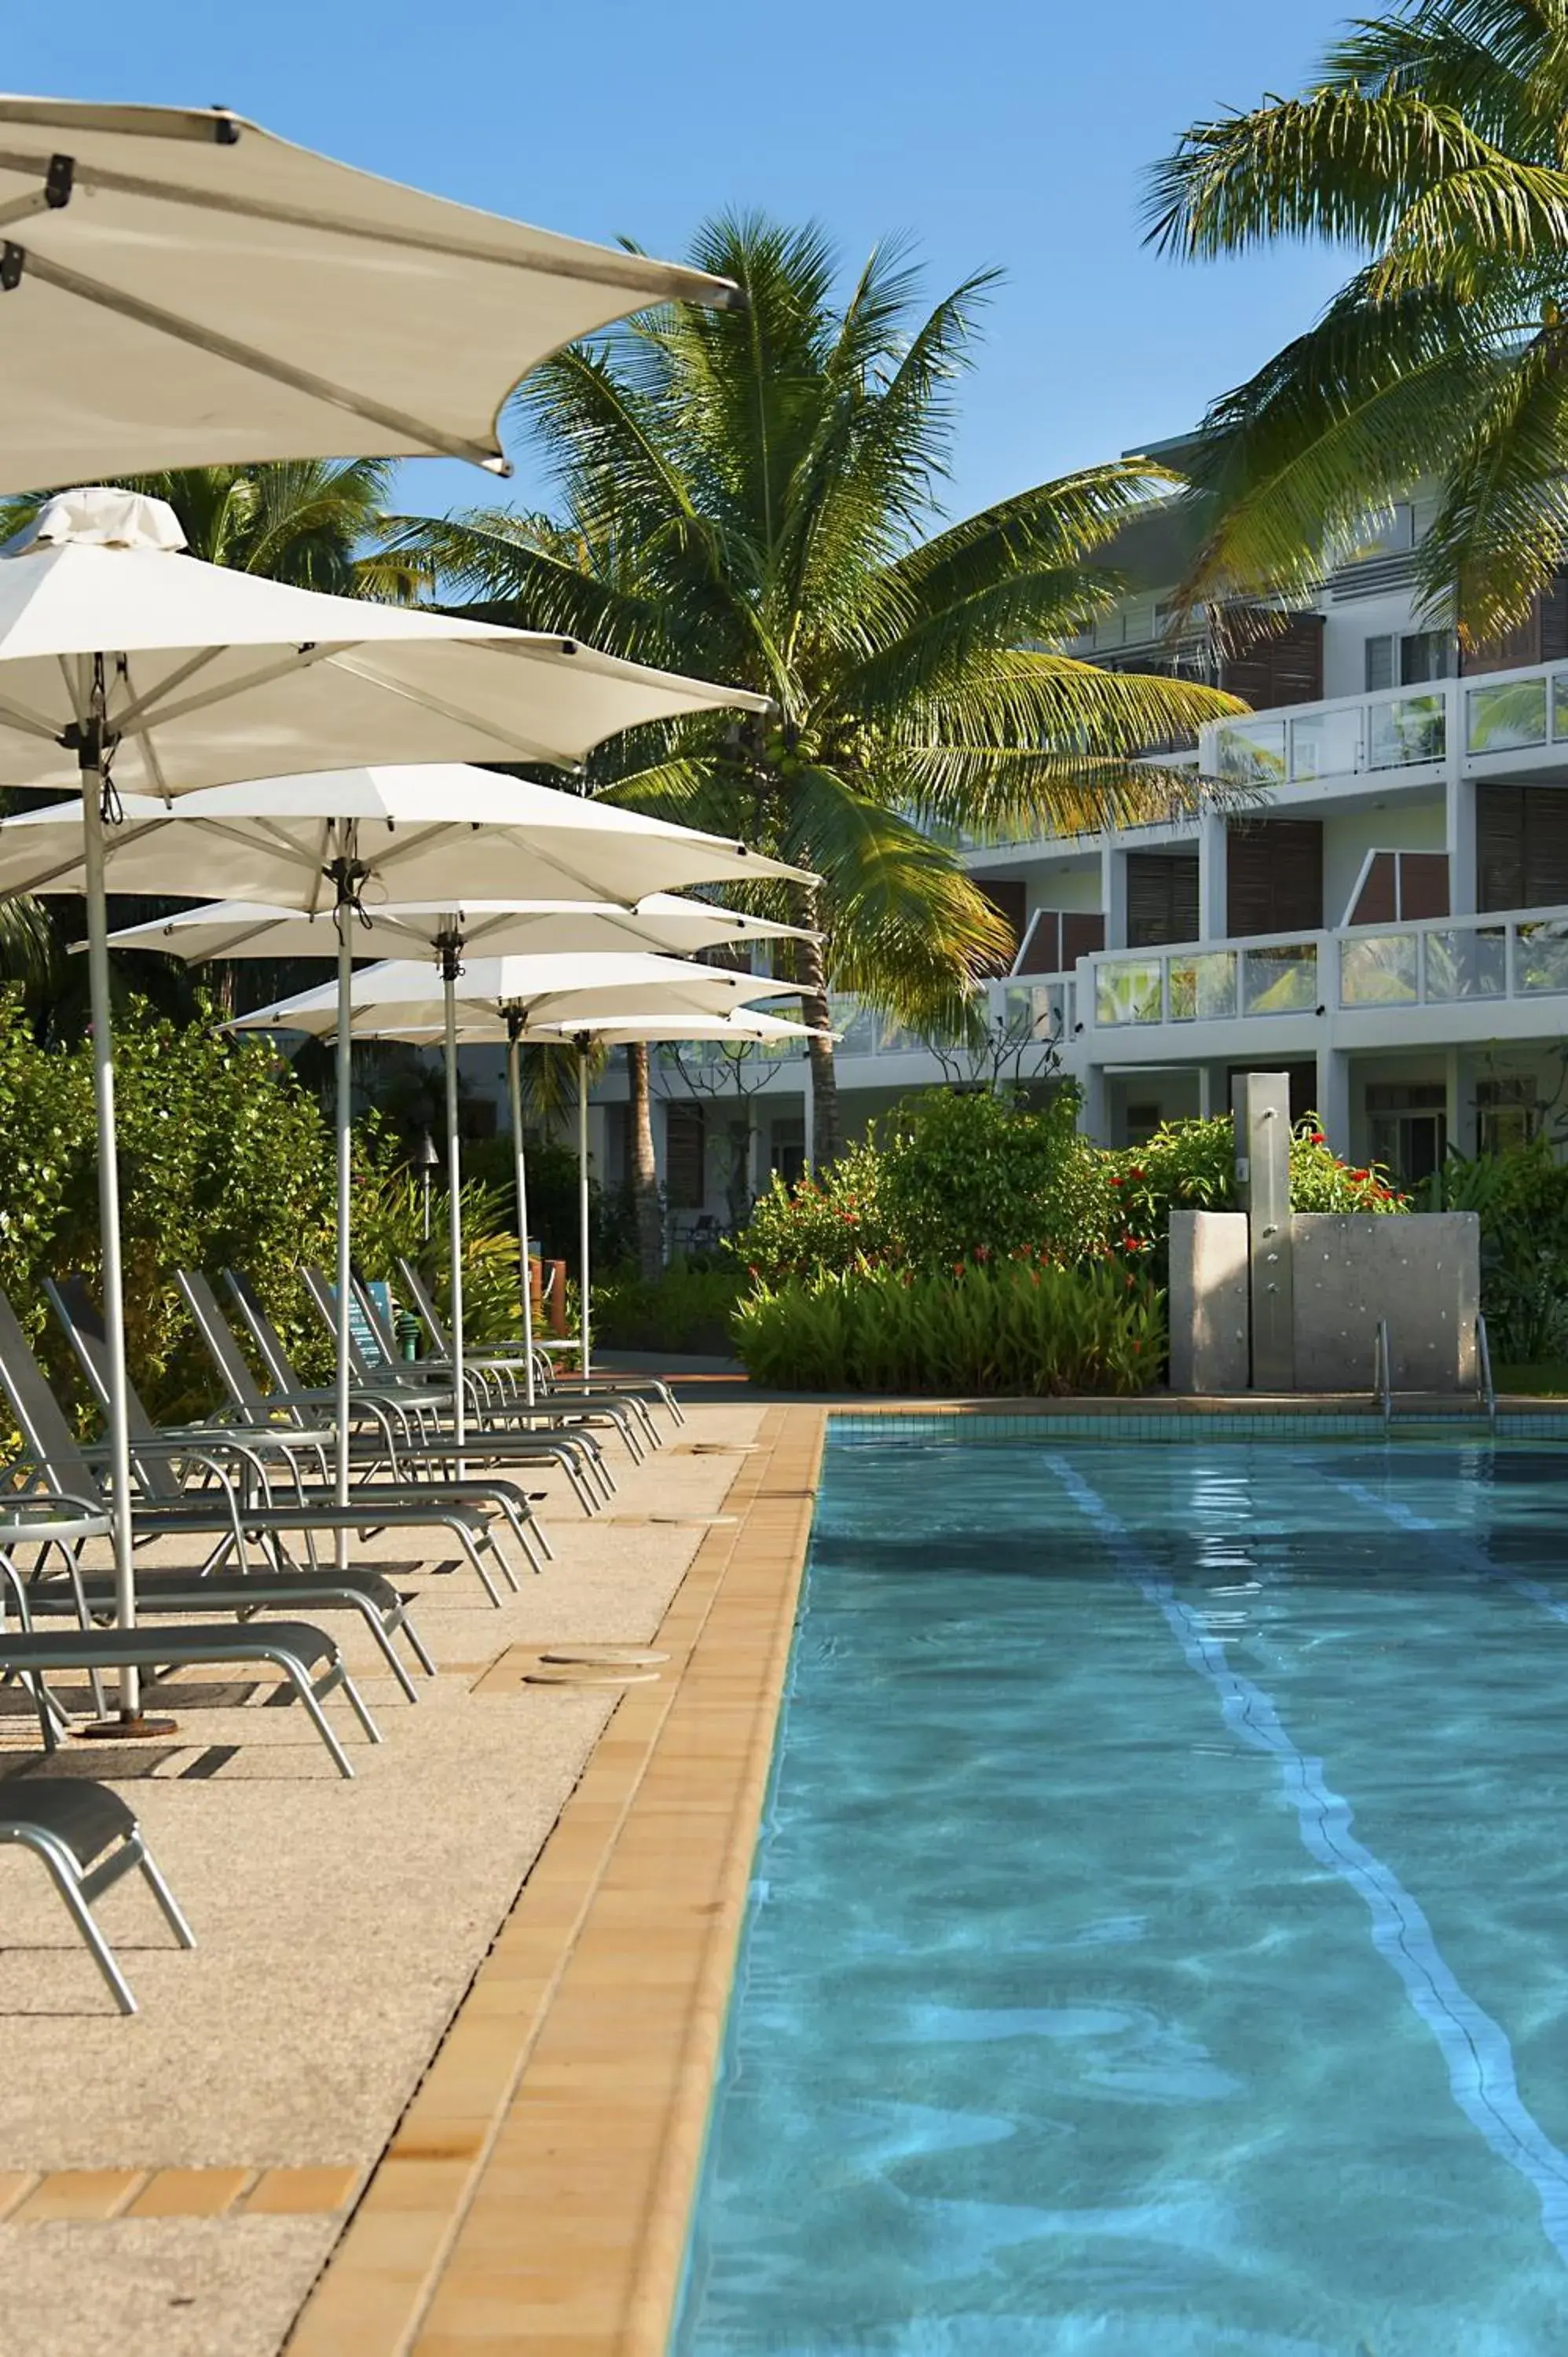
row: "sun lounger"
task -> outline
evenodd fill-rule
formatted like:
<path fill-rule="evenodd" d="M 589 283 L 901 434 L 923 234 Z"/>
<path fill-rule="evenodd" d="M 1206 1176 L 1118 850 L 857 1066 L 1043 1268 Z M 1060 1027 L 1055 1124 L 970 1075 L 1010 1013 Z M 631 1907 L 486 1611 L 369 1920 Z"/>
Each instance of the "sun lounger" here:
<path fill-rule="evenodd" d="M 248 1578 L 246 1538 L 259 1542 L 279 1573 L 304 1583 L 319 1576 L 288 1569 L 280 1544 L 288 1535 L 305 1536 L 313 1552 L 315 1538 L 328 1533 L 409 1527 L 448 1530 L 495 1604 L 500 1600 L 486 1560 L 496 1562 L 514 1590 L 517 1581 L 491 1534 L 489 1516 L 478 1507 L 437 1501 L 414 1505 L 394 1500 L 390 1508 L 369 1492 L 345 1509 L 322 1497 L 284 1505 L 250 1494 L 248 1466 L 242 1483 L 223 1460 L 239 1461 L 244 1440 L 224 1433 L 202 1440 L 158 1436 L 133 1393 L 129 1397 L 133 1471 L 143 1494 L 133 1503 L 134 1537 L 211 1537 L 207 1577 L 232 1553 L 239 1571 Z M 0 1291 L 0 1376 L 30 1455 L 49 1489 L 75 1498 L 102 1496 L 98 1469 L 78 1442 L 56 1400 L 7 1298 Z M 108 1397 L 100 1324 L 97 1345 L 81 1359 L 102 1403 Z M 286 1591 L 295 1601 L 320 1606 L 352 1599 L 296 1586 Z M 210 1471 L 219 1487 L 205 1493 L 185 1488 L 186 1469 L 193 1465 Z M 341 1572 L 330 1583 L 341 1587 Z"/>
<path fill-rule="evenodd" d="M 659 1436 L 645 1405 L 650 1399 L 665 1408 L 677 1426 L 685 1418 L 669 1386 L 655 1377 L 633 1382 L 573 1375 L 563 1381 L 553 1367 L 548 1351 L 536 1345 L 533 1353 L 537 1382 L 544 1386 L 533 1404 L 540 1412 L 570 1411 L 575 1406 L 590 1407 L 607 1397 L 633 1403 L 642 1413 L 647 1430 L 657 1445 Z M 434 1348 L 433 1364 L 451 1363 L 450 1341 L 430 1292 L 413 1264 L 401 1255 L 396 1265 L 411 1307 L 424 1328 Z M 526 1351 L 520 1340 L 510 1351 L 488 1355 L 483 1348 L 474 1363 L 486 1368 L 506 1366 L 519 1381 Z"/>
<path fill-rule="evenodd" d="M 499 1452 L 486 1445 L 466 1446 L 465 1462 L 498 1462 L 518 1466 L 551 1462 L 560 1465 L 587 1514 L 613 1494 L 614 1486 L 595 1437 L 584 1429 L 538 1432 Z M 426 1462 L 450 1467 L 455 1462 L 455 1444 L 449 1426 L 443 1427 L 437 1413 L 443 1403 L 405 1384 L 400 1388 L 370 1377 L 361 1354 L 353 1347 L 349 1362 L 355 1401 L 381 1407 L 420 1427 L 395 1446 Z M 224 1283 L 241 1313 L 271 1378 L 284 1394 L 306 1401 L 322 1397 L 302 1385 L 278 1334 L 248 1276 L 231 1268 L 224 1270 Z M 335 1338 L 336 1330 L 328 1297 L 328 1321 Z M 321 1305 L 312 1294 L 313 1305 L 321 1316 Z"/>
<path fill-rule="evenodd" d="M 20 1774 L 0 1782 L 0 1844 L 25 1847 L 42 1861 L 123 2015 L 137 2011 L 135 2000 L 105 1936 L 91 1913 L 91 1903 L 134 1869 L 139 1870 L 181 1948 L 194 1948 L 195 1937 L 150 1853 L 134 1813 L 124 1800 L 100 1782 L 83 1778 L 44 1778 Z"/>
<path fill-rule="evenodd" d="M 246 1429 L 292 1432 L 313 1442 L 324 1479 L 331 1469 L 334 1433 L 320 1424 L 323 1403 L 313 1391 L 263 1393 L 207 1277 L 198 1271 L 177 1271 L 176 1284 L 237 1415 Z M 441 1495 L 472 1502 L 495 1504 L 507 1518 L 524 1553 L 531 1556 L 535 1544 L 547 1560 L 552 1553 L 544 1529 L 533 1511 L 534 1496 L 505 1479 L 456 1478 L 430 1469 L 431 1461 L 424 1450 L 371 1435 L 350 1435 L 350 1468 L 356 1471 L 387 1471 L 391 1491 L 416 1497 Z"/>

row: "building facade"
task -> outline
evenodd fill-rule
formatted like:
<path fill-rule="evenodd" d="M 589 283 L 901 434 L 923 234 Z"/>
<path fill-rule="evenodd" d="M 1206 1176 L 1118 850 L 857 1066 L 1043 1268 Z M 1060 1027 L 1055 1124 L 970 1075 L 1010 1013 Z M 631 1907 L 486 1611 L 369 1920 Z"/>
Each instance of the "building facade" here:
<path fill-rule="evenodd" d="M 1198 818 L 1101 837 L 1026 841 L 970 852 L 971 869 L 1011 922 L 1018 946 L 1011 976 L 991 989 L 993 1021 L 1012 1039 L 1048 1040 L 1083 1093 L 1083 1126 L 1104 1143 L 1135 1144 L 1163 1120 L 1226 1110 L 1234 1071 L 1263 1066 L 1290 1071 L 1294 1111 L 1316 1113 L 1332 1145 L 1353 1161 L 1385 1161 L 1406 1183 L 1421 1179 L 1446 1152 L 1515 1143 L 1546 1126 L 1568 1094 L 1568 584 L 1558 584 L 1509 641 L 1469 652 L 1415 609 L 1415 555 L 1429 511 L 1418 499 L 1325 585 L 1316 601 L 1232 652 L 1204 621 L 1173 645 L 1168 612 L 1181 557 L 1158 510 L 1135 530 L 1134 576 L 1148 581 L 1070 651 L 1119 669 L 1176 668 L 1237 692 L 1253 711 L 1165 756 L 1224 782 L 1232 799 Z M 810 1094 L 801 1055 L 750 1056 L 739 1069 L 692 1049 L 654 1053 L 655 1144 L 677 1244 L 728 1225 L 774 1169 L 795 1177 L 811 1152 Z M 975 1071 L 847 1003 L 837 1008 L 839 1089 L 847 1135 L 913 1091 Z M 595 1090 L 595 1163 L 610 1182 L 627 1171 L 626 1078 L 618 1060 Z"/>

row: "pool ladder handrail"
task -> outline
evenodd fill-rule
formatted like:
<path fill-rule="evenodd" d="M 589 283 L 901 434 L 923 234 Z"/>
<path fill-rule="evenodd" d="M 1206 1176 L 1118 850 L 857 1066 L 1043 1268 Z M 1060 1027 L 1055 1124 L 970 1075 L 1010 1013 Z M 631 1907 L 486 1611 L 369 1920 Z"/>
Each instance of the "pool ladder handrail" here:
<path fill-rule="evenodd" d="M 1392 1415 L 1391 1355 L 1388 1320 L 1380 1318 L 1376 1329 L 1374 1345 L 1373 1390 L 1376 1401 L 1380 1408 L 1385 1434 L 1391 1429 Z"/>
<path fill-rule="evenodd" d="M 1495 1435 L 1498 1422 L 1498 1400 L 1490 1356 L 1487 1322 L 1483 1313 L 1477 1313 L 1476 1323 L 1476 1339 L 1478 1388 L 1482 1403 L 1486 1409 L 1490 1427 Z"/>

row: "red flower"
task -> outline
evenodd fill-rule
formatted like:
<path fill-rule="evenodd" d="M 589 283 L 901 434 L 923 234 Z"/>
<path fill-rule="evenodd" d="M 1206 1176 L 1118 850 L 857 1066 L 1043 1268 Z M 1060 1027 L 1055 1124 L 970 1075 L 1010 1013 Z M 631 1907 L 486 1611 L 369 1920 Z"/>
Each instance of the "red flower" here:
<path fill-rule="evenodd" d="M 1325 1134 L 1320 1131 L 1313 1131 L 1308 1133 L 1306 1142 L 1315 1146 L 1324 1146 L 1326 1142 Z"/>
<path fill-rule="evenodd" d="M 1370 1171 L 1366 1168 L 1352 1169 L 1348 1174 L 1351 1183 L 1366 1182 L 1370 1177 Z"/>
<path fill-rule="evenodd" d="M 1135 1181 L 1143 1179 L 1145 1174 L 1143 1167 L 1133 1167 L 1129 1171 L 1127 1175 L 1130 1178 Z"/>
<path fill-rule="evenodd" d="M 1113 1187 L 1120 1187 L 1124 1183 L 1121 1175 L 1112 1173 L 1110 1178 L 1110 1184 Z"/>

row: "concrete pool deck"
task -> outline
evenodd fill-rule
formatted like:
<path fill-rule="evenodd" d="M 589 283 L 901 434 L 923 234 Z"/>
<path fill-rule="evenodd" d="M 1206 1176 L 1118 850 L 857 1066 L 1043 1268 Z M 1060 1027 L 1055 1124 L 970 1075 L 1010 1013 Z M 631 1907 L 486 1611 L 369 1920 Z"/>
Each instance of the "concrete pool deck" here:
<path fill-rule="evenodd" d="M 585 1523 L 552 1482 L 546 1513 L 558 1560 L 496 1613 L 468 1573 L 419 1568 L 402 1580 L 443 1674 L 409 1707 L 348 1615 L 332 1616 L 386 1740 L 348 1739 L 357 1781 L 342 1783 L 297 1707 L 279 1708 L 270 1678 L 180 1675 L 160 1690 L 178 1733 L 145 1748 L 71 1746 L 52 1770 L 102 1776 L 129 1796 L 198 1933 L 193 1955 L 176 1951 L 134 1877 L 99 1909 L 143 2010 L 121 2020 L 35 1860 L 5 1855 L 0 1964 L 5 2055 L 0 2094 L 0 2347 L 59 2357 L 109 2330 L 128 2357 L 271 2357 L 282 2348 L 349 2357 L 474 2349 L 634 2349 L 628 2321 L 675 2289 L 687 2198 L 659 2190 L 665 2151 L 695 2164 L 749 1860 L 810 1517 L 822 1413 L 703 1405 L 647 1466 L 618 1468 L 619 1493 L 605 1515 Z M 525 1684 L 542 1651 L 587 1642 L 668 1652 L 647 1684 Z M 25 1776 L 39 1763 L 35 1723 L 11 1693 L 0 1698 L 0 1774 Z M 393 1533 L 366 1557 L 408 1565 Z"/>

